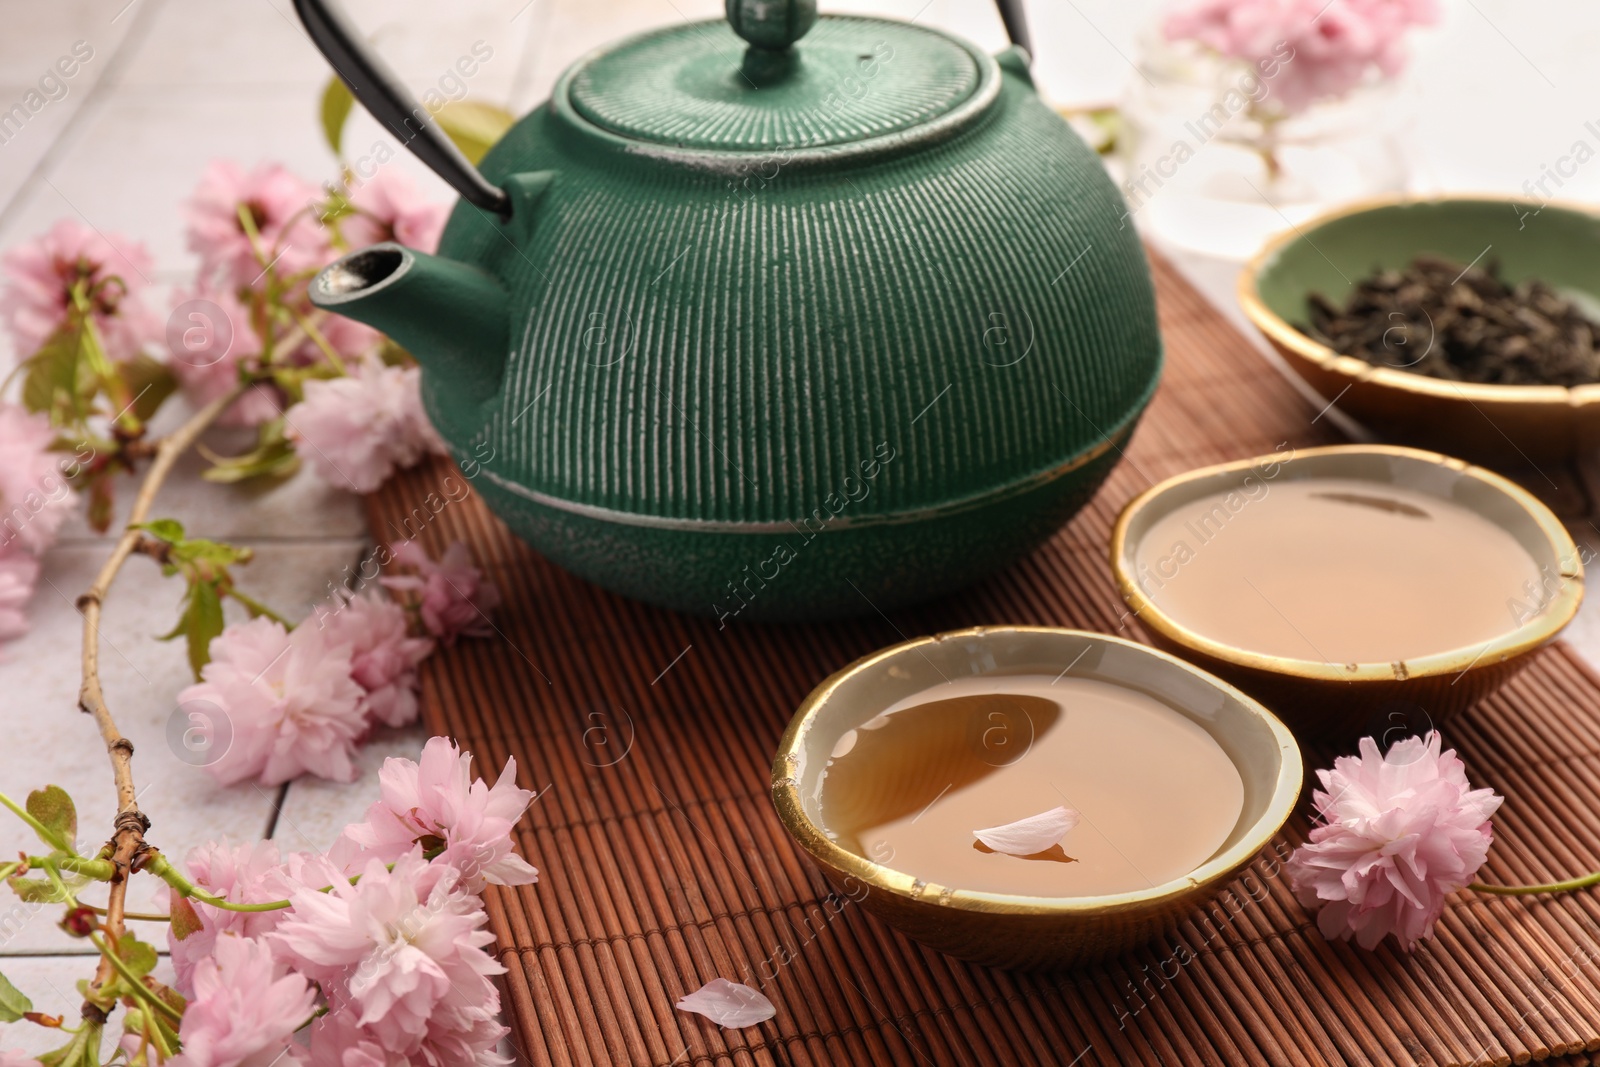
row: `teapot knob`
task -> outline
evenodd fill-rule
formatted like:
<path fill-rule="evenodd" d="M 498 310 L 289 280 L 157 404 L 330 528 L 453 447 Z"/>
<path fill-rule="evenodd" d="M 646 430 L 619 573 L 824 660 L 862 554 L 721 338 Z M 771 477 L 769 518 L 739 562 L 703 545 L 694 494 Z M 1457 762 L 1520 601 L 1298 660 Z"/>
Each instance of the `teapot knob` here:
<path fill-rule="evenodd" d="M 733 30 L 754 48 L 774 52 L 785 52 L 812 28 L 817 18 L 816 0 L 726 0 L 726 16 Z"/>

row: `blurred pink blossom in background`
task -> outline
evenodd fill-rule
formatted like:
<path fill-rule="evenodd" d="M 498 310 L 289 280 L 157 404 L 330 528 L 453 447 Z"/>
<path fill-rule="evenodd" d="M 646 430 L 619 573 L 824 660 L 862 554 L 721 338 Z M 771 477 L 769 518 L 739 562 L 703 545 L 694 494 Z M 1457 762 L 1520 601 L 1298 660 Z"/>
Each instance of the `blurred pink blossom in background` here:
<path fill-rule="evenodd" d="M 318 207 L 323 195 L 320 189 L 277 164 L 263 164 L 248 173 L 232 160 L 215 160 L 208 166 L 186 209 L 188 247 L 201 258 L 202 280 L 222 282 L 239 289 L 256 285 L 265 269 L 240 220 L 241 204 L 249 213 L 259 233 L 261 250 L 280 276 L 289 276 L 325 264 L 331 257 L 330 235 L 319 221 Z"/>
<path fill-rule="evenodd" d="M 434 252 L 449 211 L 445 205 L 425 200 L 408 176 L 396 169 L 381 170 L 348 197 L 358 213 L 340 220 L 341 233 L 353 249 L 385 241 L 392 241 L 426 252 Z"/>
<path fill-rule="evenodd" d="M 399 728 L 415 720 L 419 707 L 417 697 L 417 666 L 434 650 L 431 639 L 410 637 L 406 612 L 398 604 L 381 596 L 359 596 L 351 594 L 341 597 L 338 609 L 317 617 L 330 643 L 350 645 L 352 657 L 352 676 L 365 691 L 361 710 L 372 722 Z"/>
<path fill-rule="evenodd" d="M 116 361 L 132 357 L 145 344 L 160 338 L 160 323 L 142 303 L 141 293 L 154 266 L 145 245 L 116 233 L 104 236 L 72 219 L 62 219 L 40 237 L 10 249 L 0 259 L 7 280 L 0 302 L 19 360 L 33 355 L 67 320 L 73 286 L 82 283 L 90 300 L 91 312 L 108 356 Z"/>
<path fill-rule="evenodd" d="M 62 522 L 74 510 L 76 499 L 67 482 L 62 464 L 72 464 L 73 456 L 50 451 L 56 435 L 46 415 L 30 413 L 18 405 L 0 402 L 0 547 L 15 545 L 38 555 L 53 543 Z"/>
<path fill-rule="evenodd" d="M 201 309 L 190 312 L 191 322 L 178 324 L 184 338 L 189 331 L 204 332 L 208 340 L 193 351 L 172 351 L 168 364 L 190 404 L 200 407 L 228 393 L 239 381 L 243 364 L 259 355 L 262 345 L 252 326 L 250 312 L 227 287 L 203 286 L 193 289 L 177 289 L 174 294 L 174 304 L 181 308 L 185 304 L 203 302 Z M 282 410 L 281 393 L 268 383 L 254 385 L 217 420 L 221 426 L 255 426 L 275 418 Z M 226 322 L 210 321 L 219 316 Z"/>
<path fill-rule="evenodd" d="M 362 705 L 364 692 L 351 676 L 351 647 L 331 642 L 326 632 L 314 626 L 300 626 L 289 632 L 279 623 L 263 617 L 230 626 L 210 642 L 210 662 L 203 667 L 200 681 L 179 693 L 179 706 L 195 705 L 209 715 L 221 714 L 232 731 L 228 751 L 205 768 L 224 785 L 253 778 L 274 786 L 307 772 L 332 780 L 351 781 L 357 775 L 353 759 L 357 743 L 369 731 Z"/>
<path fill-rule="evenodd" d="M 428 631 L 447 645 L 460 636 L 492 636 L 495 630 L 487 614 L 500 604 L 500 593 L 472 562 L 470 551 L 459 541 L 452 543 L 437 562 L 430 559 L 419 543 L 413 540 L 392 545 L 395 563 L 416 568 L 416 575 L 387 576 L 381 579 L 383 585 L 392 590 L 414 592 L 419 595 L 421 618 Z"/>
<path fill-rule="evenodd" d="M 290 438 L 305 446 L 300 453 L 327 483 L 359 493 L 372 492 L 397 469 L 412 466 L 428 453 L 444 453 L 446 448 L 423 411 L 419 392 L 420 376 L 416 367 L 391 366 L 370 355 L 350 368 L 348 377 L 307 381 L 303 401 L 286 412 Z"/>
<path fill-rule="evenodd" d="M 1161 27 L 1168 41 L 1194 40 L 1225 57 L 1255 64 L 1270 58 L 1282 44 L 1292 49 L 1292 57 L 1281 63 L 1272 81 L 1272 92 L 1285 112 L 1298 112 L 1316 100 L 1343 96 L 1374 71 L 1391 78 L 1400 73 L 1406 63 L 1405 30 L 1435 22 L 1438 10 L 1432 0 L 1199 0 L 1181 4 L 1169 13 Z"/>

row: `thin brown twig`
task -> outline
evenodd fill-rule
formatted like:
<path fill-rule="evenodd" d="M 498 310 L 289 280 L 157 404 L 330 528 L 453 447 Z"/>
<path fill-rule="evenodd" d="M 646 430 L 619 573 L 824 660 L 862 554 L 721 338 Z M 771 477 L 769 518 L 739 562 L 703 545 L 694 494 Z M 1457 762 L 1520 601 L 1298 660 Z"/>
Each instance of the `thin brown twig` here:
<path fill-rule="evenodd" d="M 135 746 L 121 733 L 105 700 L 99 673 L 99 635 L 103 603 L 115 578 L 142 538 L 137 526 L 147 520 L 155 498 L 181 454 L 254 383 L 243 381 L 230 392 L 203 407 L 155 447 L 153 461 L 144 475 L 121 536 L 87 592 L 76 601 L 83 618 L 80 709 L 94 717 L 112 765 L 118 805 L 113 834 L 106 848 L 115 867 L 105 910 L 106 926 L 114 941 L 125 932 L 127 876 L 145 863 L 151 850 L 143 838 L 150 822 L 139 810 L 131 760 Z M 112 976 L 111 961 L 103 955 L 90 989 L 99 990 Z M 86 1001 L 83 1007 L 83 1016 L 104 1018 L 103 1011 Z"/>

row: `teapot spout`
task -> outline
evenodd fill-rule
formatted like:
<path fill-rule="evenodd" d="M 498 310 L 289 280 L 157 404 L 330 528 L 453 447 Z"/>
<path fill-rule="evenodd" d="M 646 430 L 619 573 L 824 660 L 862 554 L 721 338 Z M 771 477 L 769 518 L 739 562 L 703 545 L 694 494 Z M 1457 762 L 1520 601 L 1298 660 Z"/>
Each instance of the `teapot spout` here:
<path fill-rule="evenodd" d="M 497 279 L 476 267 L 385 242 L 349 254 L 325 268 L 310 284 L 309 295 L 314 306 L 351 318 L 384 332 L 417 357 L 429 375 L 439 375 L 439 387 L 479 404 L 499 390 L 507 356 L 509 295 Z"/>

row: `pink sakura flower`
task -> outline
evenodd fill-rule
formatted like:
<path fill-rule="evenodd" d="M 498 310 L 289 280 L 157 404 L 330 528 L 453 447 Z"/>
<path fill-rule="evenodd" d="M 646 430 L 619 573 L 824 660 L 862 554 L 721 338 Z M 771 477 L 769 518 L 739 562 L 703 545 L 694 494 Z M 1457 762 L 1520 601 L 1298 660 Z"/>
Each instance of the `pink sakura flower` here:
<path fill-rule="evenodd" d="M 289 633 L 277 621 L 259 618 L 229 627 L 210 642 L 211 661 L 202 669 L 202 680 L 179 694 L 180 705 L 197 705 L 232 729 L 229 748 L 206 768 L 224 785 L 255 777 L 267 785 L 280 784 L 306 771 L 341 782 L 357 776 L 352 754 L 369 727 L 361 706 L 365 693 L 352 677 L 351 646 L 331 643 L 318 627 L 302 626 Z"/>
<path fill-rule="evenodd" d="M 1338 758 L 1333 769 L 1317 771 L 1322 787 L 1312 800 L 1324 822 L 1310 831 L 1309 843 L 1297 849 L 1287 865 L 1298 899 L 1309 908 L 1320 907 L 1317 924 L 1326 938 L 1354 938 L 1362 948 L 1372 949 L 1391 932 L 1406 951 L 1431 934 L 1448 895 L 1470 884 L 1485 860 L 1492 838 L 1490 818 L 1504 800 L 1490 789 L 1472 789 L 1454 749 L 1441 752 L 1441 739 L 1437 731 L 1399 741 L 1384 755 L 1370 737 L 1361 739 L 1359 756 Z"/>
<path fill-rule="evenodd" d="M 414 722 L 418 711 L 416 666 L 434 650 L 431 639 L 409 637 L 407 614 L 399 605 L 380 596 L 374 597 L 347 595 L 335 611 L 317 616 L 329 643 L 350 645 L 352 657 L 352 676 L 365 691 L 362 709 L 372 720 L 394 728 Z"/>
<path fill-rule="evenodd" d="M 1277 59 L 1277 72 L 1267 80 L 1285 112 L 1299 111 L 1318 99 L 1345 95 L 1374 70 L 1389 78 L 1399 74 L 1406 60 L 1404 30 L 1433 22 L 1438 17 L 1434 0 L 1340 0 L 1330 5 L 1323 0 L 1199 0 L 1171 11 L 1162 28 L 1168 40 L 1192 39 L 1229 58 L 1256 64 Z"/>
<path fill-rule="evenodd" d="M 699 989 L 680 998 L 674 1005 L 680 1010 L 702 1015 L 723 1028 L 738 1029 L 757 1025 L 774 1017 L 777 1010 L 770 1000 L 754 988 L 717 976 Z"/>
<path fill-rule="evenodd" d="M 194 969 L 194 996 L 188 1001 L 179 1029 L 183 1052 L 167 1062 L 174 1067 L 271 1067 L 276 1063 L 302 1063 L 303 1053 L 293 1042 L 294 1033 L 311 1019 L 317 995 L 304 976 L 290 972 L 274 959 L 271 949 L 265 942 L 229 935 L 217 939 L 213 956 L 199 960 Z"/>
<path fill-rule="evenodd" d="M 269 937 L 280 957 L 318 984 L 330 1003 L 330 1015 L 348 1014 L 347 1024 L 359 1027 L 366 1041 L 397 1057 L 412 1056 L 428 1045 L 449 1041 L 451 1035 L 473 1034 L 498 1007 L 498 992 L 489 977 L 505 971 L 482 948 L 493 940 L 480 902 L 457 886 L 458 873 L 448 866 L 426 862 L 419 847 L 398 859 L 391 870 L 376 858 L 369 860 L 353 884 L 329 865 L 328 892 L 306 887 L 291 895 L 292 908 Z"/>
<path fill-rule="evenodd" d="M 13 1050 L 0 1050 L 0 1067 L 42 1067 L 39 1060 L 19 1051 Z"/>
<path fill-rule="evenodd" d="M 168 364 L 187 399 L 198 408 L 222 396 L 239 383 L 242 365 L 259 355 L 262 345 L 252 326 L 249 310 L 228 289 L 202 286 L 177 293 L 174 299 L 175 311 L 182 310 L 186 322 L 180 323 L 179 343 L 171 352 Z M 251 388 L 219 418 L 220 426 L 255 426 L 277 417 L 282 411 L 281 395 L 272 385 L 262 383 Z"/>
<path fill-rule="evenodd" d="M 38 554 L 49 548 L 61 524 L 77 502 L 63 472 L 61 458 L 49 451 L 56 435 L 47 416 L 26 411 L 21 405 L 0 402 L 0 549 L 19 548 Z"/>
<path fill-rule="evenodd" d="M 391 168 L 379 172 L 352 192 L 349 198 L 357 213 L 341 220 L 342 233 L 353 249 L 385 241 L 393 241 L 424 252 L 434 252 L 448 214 L 447 206 L 423 198 L 407 175 Z"/>
<path fill-rule="evenodd" d="M 277 164 L 264 164 L 247 173 L 234 161 L 215 160 L 208 166 L 187 207 L 187 246 L 200 257 L 202 274 L 233 289 L 256 286 L 266 270 L 263 258 L 272 265 L 278 277 L 288 278 L 327 263 L 332 251 L 328 235 L 319 218 L 320 190 Z M 253 246 L 240 217 L 241 205 L 247 210 L 259 234 L 260 255 Z"/>
<path fill-rule="evenodd" d="M 24 609 L 33 594 L 40 571 L 40 564 L 36 558 L 22 549 L 14 547 L 0 547 L 0 644 L 17 638 L 28 632 L 29 624 Z"/>
<path fill-rule="evenodd" d="M 92 311 L 91 315 L 108 355 L 118 361 L 135 355 L 142 345 L 158 336 L 161 328 L 141 302 L 140 294 L 154 265 L 144 245 L 116 233 L 105 236 L 68 218 L 59 222 L 38 239 L 10 250 L 0 260 L 8 282 L 0 300 L 19 358 L 31 357 L 67 320 L 73 286 L 82 283 Z"/>
<path fill-rule="evenodd" d="M 226 840 L 209 842 L 190 851 L 184 862 L 185 873 L 196 886 L 234 903 L 262 903 L 286 899 L 299 883 L 292 871 L 306 863 L 305 855 L 292 857 L 293 868 L 282 861 L 276 842 L 266 840 L 235 846 Z M 285 911 L 245 912 L 223 910 L 192 898 L 189 903 L 203 926 L 179 940 L 169 927 L 168 942 L 179 990 L 187 995 L 193 988 L 193 974 L 197 963 L 211 956 L 220 936 L 256 939 L 275 928 Z"/>
<path fill-rule="evenodd" d="M 304 447 L 300 451 L 326 482 L 360 493 L 372 492 L 398 468 L 410 467 L 430 452 L 442 454 L 446 449 L 422 411 L 419 390 L 419 371 L 414 367 L 390 366 L 371 356 L 357 363 L 349 377 L 307 381 L 303 400 L 286 413 L 291 438 Z"/>
<path fill-rule="evenodd" d="M 513 851 L 511 833 L 535 794 L 516 785 L 516 760 L 510 757 L 494 787 L 470 776 L 472 755 L 461 752 L 448 737 L 432 737 L 425 745 L 419 762 L 389 757 L 380 771 L 380 801 L 369 808 L 365 821 L 348 826 L 343 835 L 370 855 L 384 862 L 392 862 L 419 845 L 442 850 L 433 859 L 459 870 L 464 888 L 479 893 L 485 884 L 518 885 L 537 882 L 538 871 Z"/>
<path fill-rule="evenodd" d="M 512 1061 L 495 1053 L 498 1042 L 509 1030 L 498 1022 L 495 1012 L 478 1010 L 464 1026 L 454 1028 L 432 1027 L 414 1052 L 408 1055 L 400 1055 L 389 1051 L 355 1021 L 353 1011 L 334 1012 L 316 1021 L 311 1028 L 310 1067 L 411 1067 L 417 1063 L 432 1067 L 500 1067 Z"/>
<path fill-rule="evenodd" d="M 430 559 L 419 543 L 411 539 L 392 546 L 393 562 L 416 568 L 415 574 L 380 578 L 386 588 L 419 593 L 421 618 L 427 630 L 448 645 L 461 635 L 483 637 L 495 633 L 488 614 L 501 603 L 499 591 L 471 561 L 470 551 L 460 541 L 452 543 L 437 562 Z"/>
<path fill-rule="evenodd" d="M 331 347 L 348 362 L 359 362 L 365 357 L 369 357 L 384 337 L 380 332 L 364 324 L 337 314 L 329 314 L 320 319 L 317 328 Z M 293 353 L 297 362 L 314 363 L 326 357 L 313 341 L 308 341 Z"/>

